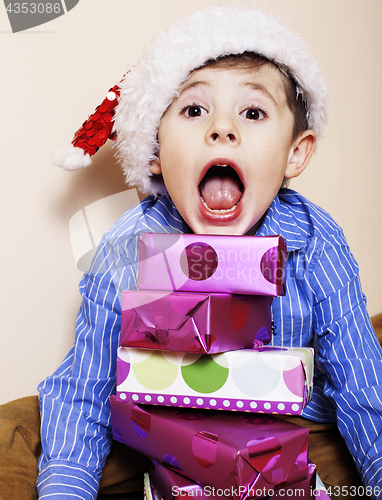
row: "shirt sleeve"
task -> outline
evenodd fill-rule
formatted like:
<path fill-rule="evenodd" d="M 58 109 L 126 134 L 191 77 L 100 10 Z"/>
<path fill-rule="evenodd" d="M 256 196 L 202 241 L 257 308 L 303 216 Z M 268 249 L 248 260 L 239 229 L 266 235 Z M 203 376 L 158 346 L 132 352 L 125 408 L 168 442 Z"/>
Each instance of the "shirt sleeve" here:
<path fill-rule="evenodd" d="M 76 323 L 76 332 L 75 343 L 59 369 L 39 385 L 39 397 L 42 423 L 41 428 L 42 451 L 39 462 L 39 473 L 37 484 L 40 499 L 55 498 L 55 500 L 74 498 L 87 500 L 96 499 L 103 466 L 110 451 L 112 441 L 109 396 L 115 392 L 116 376 L 116 354 L 120 336 L 121 307 L 119 298 L 122 289 L 136 288 L 134 268 L 127 257 L 128 253 L 116 250 L 110 242 L 102 240 L 90 270 L 83 277 L 80 284 L 82 302 Z"/>
<path fill-rule="evenodd" d="M 338 427 L 351 453 L 370 496 L 377 498 L 382 487 L 382 357 L 381 350 L 366 309 L 366 300 L 362 290 L 358 272 L 358 267 L 351 253 L 341 230 L 339 228 L 330 240 L 324 243 L 319 257 L 312 271 L 311 280 L 315 295 L 314 316 L 314 329 L 317 335 L 318 362 L 325 373 L 324 393 L 335 405 Z"/>

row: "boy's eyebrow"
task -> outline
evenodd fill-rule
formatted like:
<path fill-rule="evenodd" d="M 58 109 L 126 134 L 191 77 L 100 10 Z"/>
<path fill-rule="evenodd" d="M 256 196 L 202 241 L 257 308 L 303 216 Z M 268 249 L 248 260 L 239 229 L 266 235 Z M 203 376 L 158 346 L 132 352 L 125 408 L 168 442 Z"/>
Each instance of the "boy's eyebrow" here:
<path fill-rule="evenodd" d="M 201 80 L 203 81 L 196 81 L 191 83 L 187 83 L 186 81 L 184 88 L 182 88 L 178 95 L 178 97 L 183 93 L 188 90 L 197 86 L 202 85 L 208 86 L 209 84 L 208 82 Z"/>
<path fill-rule="evenodd" d="M 277 107 L 279 105 L 273 95 L 269 92 L 267 88 L 260 84 L 252 82 L 247 82 L 246 81 L 245 86 L 248 86 L 255 90 L 259 90 L 272 100 Z"/>
<path fill-rule="evenodd" d="M 273 95 L 269 92 L 267 88 L 262 85 L 258 83 L 252 82 L 247 82 L 243 85 L 249 87 L 255 90 L 259 90 L 272 100 L 277 107 L 278 104 L 276 100 Z M 201 85 L 208 86 L 209 86 L 209 82 L 201 80 L 202 81 L 197 81 L 190 83 L 186 83 L 183 89 L 179 92 L 178 97 L 186 91 L 193 88 Z"/>

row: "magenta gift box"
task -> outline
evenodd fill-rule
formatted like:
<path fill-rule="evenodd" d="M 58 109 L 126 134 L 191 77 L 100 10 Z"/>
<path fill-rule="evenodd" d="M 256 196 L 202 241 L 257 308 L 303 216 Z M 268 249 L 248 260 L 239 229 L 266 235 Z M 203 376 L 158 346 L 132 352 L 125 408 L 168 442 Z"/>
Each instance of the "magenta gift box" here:
<path fill-rule="evenodd" d="M 119 401 L 113 395 L 110 400 L 114 439 L 126 444 L 137 451 L 174 470 L 202 485 L 209 485 L 216 488 L 234 488 L 242 487 L 260 489 L 272 489 L 304 480 L 309 476 L 308 463 L 308 429 L 270 416 L 240 412 L 225 412 L 206 410 L 195 410 L 139 405 Z M 237 494 L 232 498 L 240 498 Z"/>
<path fill-rule="evenodd" d="M 121 401 L 168 406 L 201 408 L 299 415 L 311 398 L 313 381 L 313 350 L 309 348 L 293 348 L 265 346 L 209 355 L 119 347 L 117 354 L 117 398 Z"/>
<path fill-rule="evenodd" d="M 156 462 L 152 462 L 152 466 L 148 475 L 147 481 L 145 477 L 145 494 L 146 500 L 149 500 L 151 495 L 152 500 L 160 499 L 167 500 L 174 500 L 178 497 L 196 497 L 201 500 L 207 500 L 207 498 L 224 500 L 231 497 L 216 494 L 213 488 L 209 486 L 202 486 L 174 471 Z"/>
<path fill-rule="evenodd" d="M 122 292 L 121 346 L 207 354 L 251 347 L 255 345 L 268 344 L 271 339 L 271 303 L 274 297 L 264 296 L 236 295 L 221 293 L 168 292 L 144 290 Z"/>
<path fill-rule="evenodd" d="M 221 292 L 237 294 L 265 295 L 276 296 L 285 294 L 286 241 L 280 236 L 269 236 L 263 237 L 180 234 L 142 233 L 139 238 L 139 259 L 138 288 L 143 289 L 202 292 Z"/>
<path fill-rule="evenodd" d="M 201 500 L 214 499 L 220 498 L 224 500 L 233 496 L 231 489 L 216 488 L 209 486 L 202 486 L 174 471 L 153 461 L 149 476 L 145 480 L 145 496 L 147 500 L 154 500 L 158 499 L 169 500 L 174 500 L 179 497 L 196 497 Z M 266 497 L 277 498 L 287 498 L 292 500 L 303 499 L 315 499 L 316 481 L 316 466 L 312 463 L 308 463 L 308 477 L 297 483 L 274 490 L 254 489 L 249 489 L 245 487 L 241 487 L 237 488 L 237 494 L 241 500 L 249 498 L 262 498 Z"/>

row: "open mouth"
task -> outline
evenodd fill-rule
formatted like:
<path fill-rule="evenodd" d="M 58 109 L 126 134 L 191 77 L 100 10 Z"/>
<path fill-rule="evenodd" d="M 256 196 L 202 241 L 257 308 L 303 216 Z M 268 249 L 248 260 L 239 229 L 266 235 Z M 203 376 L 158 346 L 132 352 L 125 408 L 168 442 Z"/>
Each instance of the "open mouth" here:
<path fill-rule="evenodd" d="M 244 186 L 239 176 L 233 167 L 228 164 L 219 164 L 210 166 L 199 185 L 199 190 L 202 202 L 206 209 L 219 214 L 223 214 L 235 211 L 242 197 L 244 190 Z"/>

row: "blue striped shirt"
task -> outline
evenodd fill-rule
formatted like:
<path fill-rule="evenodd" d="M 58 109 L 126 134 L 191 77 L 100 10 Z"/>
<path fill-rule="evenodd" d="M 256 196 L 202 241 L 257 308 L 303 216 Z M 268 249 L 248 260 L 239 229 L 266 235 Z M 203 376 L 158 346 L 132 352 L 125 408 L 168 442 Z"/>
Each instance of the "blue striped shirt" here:
<path fill-rule="evenodd" d="M 366 310 L 366 299 L 362 292 L 357 266 L 341 229 L 328 214 L 292 190 L 282 189 L 269 208 L 257 235 L 283 235 L 287 242 L 287 295 L 273 299 L 272 317 L 277 329 L 272 343 L 284 346 L 313 346 L 315 350 L 315 381 L 312 401 L 303 412 L 303 417 L 322 422 L 336 420 L 366 486 L 382 486 L 382 354 Z M 119 344 L 122 290 L 135 289 L 137 285 L 138 235 L 142 232 L 188 232 L 187 228 L 169 197 L 148 197 L 121 217 L 101 241 L 91 267 L 81 280 L 80 289 L 83 301 L 77 318 L 75 343 L 58 370 L 38 386 L 42 420 L 41 434 L 42 448 L 39 464 L 38 490 L 40 500 L 53 497 L 57 500 L 67 498 L 96 499 L 102 469 L 112 443 L 109 397 L 116 390 L 116 352 Z"/>

